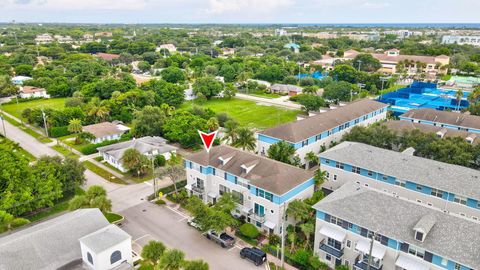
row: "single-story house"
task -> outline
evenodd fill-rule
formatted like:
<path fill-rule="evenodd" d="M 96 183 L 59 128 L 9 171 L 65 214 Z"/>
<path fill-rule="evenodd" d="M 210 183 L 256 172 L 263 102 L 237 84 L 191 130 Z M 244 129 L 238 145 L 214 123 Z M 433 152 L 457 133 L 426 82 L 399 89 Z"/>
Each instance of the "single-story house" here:
<path fill-rule="evenodd" d="M 89 208 L 76 210 L 23 229 L 14 232 L 0 238 L 0 269 L 36 269 L 40 270 L 55 269 L 103 270 L 114 269 L 133 269 L 132 248 L 131 236 L 115 225 L 109 223 L 99 209 Z"/>
<path fill-rule="evenodd" d="M 21 88 L 20 86 L 19 96 L 22 98 L 33 98 L 37 97 L 50 98 L 50 95 L 48 95 L 46 89 L 32 86 L 22 86 Z"/>
<path fill-rule="evenodd" d="M 109 122 L 102 122 L 95 124 L 90 125 L 82 127 L 82 131 L 90 133 L 95 136 L 95 139 L 91 140 L 92 143 L 99 143 L 104 141 L 115 140 L 120 139 L 121 135 L 127 132 L 130 128 L 119 123 L 117 124 Z"/>
<path fill-rule="evenodd" d="M 118 143 L 98 148 L 98 151 L 106 162 L 123 172 L 127 171 L 123 166 L 123 156 L 126 150 L 131 149 L 135 149 L 144 155 L 150 158 L 160 155 L 164 156 L 166 160 L 170 159 L 172 153 L 176 153 L 177 147 L 172 146 L 166 143 L 168 141 L 161 137 L 156 136 L 154 137 L 150 136 L 146 136 L 138 139 L 133 139 L 129 141 L 123 142 Z"/>
<path fill-rule="evenodd" d="M 285 95 L 294 96 L 298 94 L 302 93 L 302 88 L 298 86 L 286 84 L 274 84 L 269 87 L 271 93 L 283 94 Z"/>
<path fill-rule="evenodd" d="M 16 76 L 11 79 L 13 84 L 18 85 L 23 85 L 24 82 L 28 80 L 32 80 L 32 77 L 24 76 Z"/>

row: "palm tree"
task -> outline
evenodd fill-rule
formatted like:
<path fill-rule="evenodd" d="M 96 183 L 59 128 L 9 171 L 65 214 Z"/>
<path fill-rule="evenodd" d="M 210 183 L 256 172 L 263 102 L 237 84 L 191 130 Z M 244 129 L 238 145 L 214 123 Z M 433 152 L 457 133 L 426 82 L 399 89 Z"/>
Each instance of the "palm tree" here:
<path fill-rule="evenodd" d="M 149 162 L 147 157 L 143 155 L 137 150 L 133 148 L 129 149 L 127 149 L 124 153 L 122 157 L 122 164 L 127 170 L 131 171 L 135 171 L 137 176 L 146 173 L 147 170 L 149 165 Z"/>
<path fill-rule="evenodd" d="M 455 95 L 455 97 L 457 101 L 457 111 L 459 111 L 461 101 L 463 96 L 463 92 L 462 90 L 458 90 Z"/>
<path fill-rule="evenodd" d="M 287 236 L 288 240 L 290 243 L 290 253 L 293 253 L 295 248 L 296 232 L 294 231 L 290 232 L 288 232 Z"/>
<path fill-rule="evenodd" d="M 207 122 L 207 126 L 210 132 L 212 132 L 218 129 L 219 127 L 219 123 L 216 117 L 211 117 Z"/>
<path fill-rule="evenodd" d="M 193 260 L 185 263 L 184 270 L 209 270 L 209 266 L 208 263 L 207 263 L 202 260 Z"/>
<path fill-rule="evenodd" d="M 254 134 L 249 128 L 245 127 L 242 127 L 238 129 L 238 136 L 237 140 L 233 143 L 233 146 L 237 147 L 241 147 L 243 150 L 247 150 L 251 151 L 255 150 L 256 144 L 256 140 L 254 136 Z"/>
<path fill-rule="evenodd" d="M 315 232 L 315 228 L 314 224 L 310 223 L 305 223 L 300 225 L 300 228 L 303 234 L 305 235 L 306 239 L 305 247 L 311 246 L 310 245 L 310 239 L 311 235 Z"/>
<path fill-rule="evenodd" d="M 77 134 L 78 133 L 82 132 L 82 124 L 81 120 L 77 118 L 74 118 L 69 121 L 68 130 L 69 132 Z"/>
<path fill-rule="evenodd" d="M 166 249 L 165 245 L 161 242 L 152 240 L 150 241 L 149 241 L 147 245 L 144 246 L 142 250 L 141 255 L 144 261 L 152 265 L 157 265 L 160 260 Z"/>
<path fill-rule="evenodd" d="M 315 186 L 315 190 L 319 190 L 317 189 L 324 183 L 327 178 L 327 172 L 320 169 L 318 169 L 317 171 L 316 169 L 314 176 Z"/>
<path fill-rule="evenodd" d="M 233 145 L 236 141 L 238 137 L 238 125 L 235 121 L 231 120 L 227 120 L 229 121 L 225 122 L 225 128 L 226 130 L 223 138 L 221 139 L 224 141 L 229 142 Z"/>
<path fill-rule="evenodd" d="M 160 260 L 159 267 L 160 265 L 160 269 L 167 270 L 178 270 L 182 268 L 182 267 L 185 263 L 185 254 L 181 251 L 177 249 L 173 249 L 165 252 Z"/>
<path fill-rule="evenodd" d="M 310 166 L 313 162 L 313 164 L 317 164 L 319 160 L 319 157 L 312 151 L 311 151 L 307 153 L 305 157 L 306 163 L 306 168 L 307 170 L 310 169 Z"/>
<path fill-rule="evenodd" d="M 290 202 L 287 207 L 286 214 L 289 216 L 293 217 L 297 223 L 308 219 L 311 215 L 311 207 L 303 201 L 298 199 L 297 199 Z"/>
<path fill-rule="evenodd" d="M 292 144 L 289 143 L 285 141 L 282 141 L 275 143 L 270 146 L 267 152 L 267 156 L 272 159 L 285 163 L 290 164 L 292 164 L 293 160 L 293 156 L 295 155 L 295 149 Z"/>
<path fill-rule="evenodd" d="M 478 86 L 469 94 L 468 99 L 469 102 L 473 104 L 472 105 L 477 103 L 480 97 L 480 86 Z"/>

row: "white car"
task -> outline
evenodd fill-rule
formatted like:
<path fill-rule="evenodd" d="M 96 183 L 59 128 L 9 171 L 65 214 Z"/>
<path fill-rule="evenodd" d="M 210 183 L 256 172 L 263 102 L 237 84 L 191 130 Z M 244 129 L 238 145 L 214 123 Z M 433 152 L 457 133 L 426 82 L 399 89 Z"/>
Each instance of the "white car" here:
<path fill-rule="evenodd" d="M 187 224 L 198 230 L 201 230 L 200 226 L 196 223 L 195 222 L 194 218 L 192 217 L 187 220 Z"/>

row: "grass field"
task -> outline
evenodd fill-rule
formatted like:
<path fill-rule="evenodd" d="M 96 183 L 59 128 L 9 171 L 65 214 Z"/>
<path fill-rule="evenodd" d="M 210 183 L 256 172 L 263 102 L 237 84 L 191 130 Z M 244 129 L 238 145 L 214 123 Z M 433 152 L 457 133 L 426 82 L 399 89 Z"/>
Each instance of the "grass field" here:
<path fill-rule="evenodd" d="M 260 129 L 272 127 L 284 123 L 294 121 L 297 115 L 301 111 L 280 108 L 275 106 L 269 106 L 259 105 L 252 101 L 238 99 L 233 99 L 229 100 L 223 99 L 213 99 L 208 101 L 204 104 L 198 106 L 206 107 L 211 109 L 217 113 L 224 112 L 234 119 L 242 125 Z M 187 109 L 196 104 L 190 101 L 183 104 L 181 109 Z"/>
<path fill-rule="evenodd" d="M 262 91 L 256 91 L 248 93 L 247 93 L 248 95 L 260 97 L 265 98 L 273 99 L 281 97 L 281 95 L 270 93 Z"/>
<path fill-rule="evenodd" d="M 10 144 L 14 145 L 14 149 L 13 151 L 17 152 L 22 156 L 26 158 L 30 161 L 35 161 L 36 159 L 35 157 L 24 149 L 17 145 L 12 141 L 0 135 L 0 144 Z"/>
<path fill-rule="evenodd" d="M 79 156 L 76 154 L 72 152 L 68 149 L 62 146 L 57 144 L 57 145 L 52 146 L 52 148 L 66 157 L 74 158 L 78 158 Z"/>
<path fill-rule="evenodd" d="M 65 107 L 65 102 L 66 98 L 53 98 L 49 99 L 42 99 L 24 102 L 8 104 L 2 106 L 5 111 L 10 114 L 18 118 L 20 118 L 23 111 L 27 108 L 41 108 L 62 109 Z"/>
<path fill-rule="evenodd" d="M 115 213 L 109 212 L 103 215 L 108 219 L 109 223 L 113 223 L 123 219 L 123 216 L 120 215 Z"/>
<path fill-rule="evenodd" d="M 119 184 L 127 184 L 126 182 L 121 179 L 118 178 L 109 172 L 99 167 L 93 163 L 89 161 L 85 161 L 81 163 L 83 164 L 85 168 L 90 170 L 101 177 L 107 180 L 108 181 Z"/>

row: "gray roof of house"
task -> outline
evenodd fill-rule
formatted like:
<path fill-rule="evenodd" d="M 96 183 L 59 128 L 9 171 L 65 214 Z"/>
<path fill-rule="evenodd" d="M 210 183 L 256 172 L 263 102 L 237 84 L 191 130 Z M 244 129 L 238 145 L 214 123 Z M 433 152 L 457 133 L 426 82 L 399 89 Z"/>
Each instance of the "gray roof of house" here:
<path fill-rule="evenodd" d="M 229 146 L 222 145 L 213 147 L 208 154 L 205 150 L 190 155 L 184 159 L 194 162 L 203 166 L 211 166 L 248 180 L 255 186 L 276 194 L 281 195 L 289 191 L 300 184 L 305 182 L 313 177 L 313 173 L 300 168 L 237 149 Z M 254 165 L 254 167 L 247 173 L 242 172 L 242 164 L 248 167 Z M 220 157 L 226 158 L 231 157 L 231 159 L 223 166 L 219 158 Z"/>
<path fill-rule="evenodd" d="M 371 146 L 366 144 L 351 142 L 342 142 L 342 143 L 321 153 L 320 157 L 348 164 L 386 175 L 395 177 L 401 180 L 406 180 L 414 182 L 418 184 L 474 199 L 480 199 L 480 171 L 456 165 L 441 162 L 433 160 Z"/>
<path fill-rule="evenodd" d="M 480 223 L 458 217 L 411 202 L 391 196 L 376 190 L 360 186 L 354 183 L 348 183 L 343 186 L 312 207 L 316 209 L 376 232 L 387 237 L 411 244 L 422 248 L 437 255 L 447 258 L 474 269 L 480 269 Z M 436 221 L 423 242 L 415 240 L 413 227 L 426 216 L 434 217 Z"/>
<path fill-rule="evenodd" d="M 85 245 L 91 250 L 96 253 L 99 253 L 106 250 L 111 247 L 131 238 L 131 236 L 121 229 L 114 224 L 110 224 L 110 225 L 100 229 L 94 232 L 79 239 L 79 241 Z"/>
<path fill-rule="evenodd" d="M 362 99 L 326 112 L 301 120 L 281 125 L 259 132 L 261 134 L 275 138 L 292 142 L 298 142 L 332 129 L 340 125 L 382 108 L 389 106 L 386 104 L 369 99 Z"/>
<path fill-rule="evenodd" d="M 79 238 L 96 231 L 110 224 L 98 209 L 80 209 L 14 232 L 0 238 L 0 270 L 7 270 L 15 269 L 19 270 L 42 269 L 48 270 L 59 268 L 81 258 L 81 252 Z"/>
<path fill-rule="evenodd" d="M 85 126 L 81 129 L 85 132 L 91 133 L 92 134 L 97 138 L 102 138 L 106 136 L 116 135 L 125 133 L 125 130 L 120 129 L 116 124 L 109 122 L 103 122 L 99 123 Z"/>
<path fill-rule="evenodd" d="M 436 109 L 423 108 L 425 109 L 414 109 L 407 112 L 401 115 L 400 117 L 410 118 L 435 122 L 442 123 L 459 126 L 470 128 L 480 129 L 480 116 L 471 115 L 462 113 L 434 110 Z"/>
<path fill-rule="evenodd" d="M 102 153 L 106 153 L 111 156 L 118 160 L 119 160 L 123 157 L 123 153 L 128 149 L 135 149 L 144 154 L 153 150 L 157 150 L 159 154 L 165 153 L 173 151 L 178 148 L 167 144 L 167 142 L 164 138 L 155 136 L 154 137 L 148 136 L 141 138 L 130 140 L 131 141 L 122 142 L 98 148 L 98 151 Z"/>
<path fill-rule="evenodd" d="M 298 93 L 302 92 L 303 89 L 300 87 L 295 85 L 285 84 L 274 84 L 270 86 L 270 89 L 275 91 L 289 93 L 287 92 L 293 91 Z"/>

